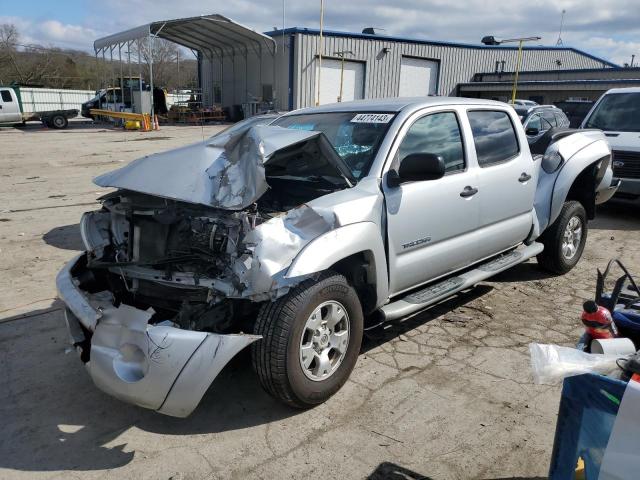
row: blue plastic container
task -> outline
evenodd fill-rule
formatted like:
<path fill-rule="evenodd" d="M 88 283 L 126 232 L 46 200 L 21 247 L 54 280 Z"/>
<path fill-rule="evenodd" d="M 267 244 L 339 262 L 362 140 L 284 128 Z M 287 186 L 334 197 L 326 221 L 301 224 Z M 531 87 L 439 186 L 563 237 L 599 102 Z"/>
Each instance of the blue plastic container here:
<path fill-rule="evenodd" d="M 577 460 L 581 456 L 585 463 L 586 479 L 598 479 L 602 460 L 627 383 L 622 381 L 594 374 L 585 374 L 564 379 L 548 480 L 574 480 Z"/>

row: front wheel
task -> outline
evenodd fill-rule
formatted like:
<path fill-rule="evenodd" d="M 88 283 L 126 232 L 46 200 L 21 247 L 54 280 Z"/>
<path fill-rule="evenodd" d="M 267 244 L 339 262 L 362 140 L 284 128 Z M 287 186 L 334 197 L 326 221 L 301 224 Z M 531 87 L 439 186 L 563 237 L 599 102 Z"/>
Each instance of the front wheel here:
<path fill-rule="evenodd" d="M 562 274 L 566 273 L 572 269 L 580 259 L 584 249 L 587 237 L 587 223 L 586 212 L 582 204 L 576 201 L 568 201 L 563 206 L 559 216 L 555 221 L 543 234 L 540 239 L 545 247 L 543 252 L 537 258 L 539 264 L 545 269 L 555 273 Z"/>
<path fill-rule="evenodd" d="M 286 295 L 274 302 L 267 303 L 261 308 L 254 331 L 264 338 L 252 345 L 253 366 L 264 389 L 274 397 L 295 408 L 310 408 L 325 401 L 338 391 L 347 380 L 357 361 L 363 334 L 363 313 L 357 294 L 344 276 L 334 272 L 326 272 L 316 281 L 308 280 L 303 282 Z"/>

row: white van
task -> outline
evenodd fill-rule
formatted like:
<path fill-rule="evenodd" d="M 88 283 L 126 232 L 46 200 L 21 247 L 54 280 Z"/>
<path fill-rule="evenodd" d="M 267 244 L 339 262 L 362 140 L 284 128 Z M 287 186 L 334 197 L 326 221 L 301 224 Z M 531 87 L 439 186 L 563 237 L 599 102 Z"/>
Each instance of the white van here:
<path fill-rule="evenodd" d="M 640 198 L 640 88 L 620 88 L 609 90 L 597 101 L 586 117 L 582 124 L 581 128 L 596 128 L 604 131 L 612 149 L 614 178 L 623 180 L 616 195 L 632 198 Z"/>

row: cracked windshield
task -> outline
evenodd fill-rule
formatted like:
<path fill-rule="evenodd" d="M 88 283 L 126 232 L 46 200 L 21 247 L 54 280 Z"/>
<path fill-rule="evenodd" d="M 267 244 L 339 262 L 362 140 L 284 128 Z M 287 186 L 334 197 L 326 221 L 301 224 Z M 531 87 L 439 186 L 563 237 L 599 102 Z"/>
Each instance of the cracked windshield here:
<path fill-rule="evenodd" d="M 288 128 L 323 132 L 335 149 L 351 170 L 354 177 L 359 180 L 367 175 L 380 144 L 386 133 L 395 115 L 387 113 L 376 113 L 340 112 L 338 113 L 324 113 L 286 116 L 277 120 L 272 124 Z"/>

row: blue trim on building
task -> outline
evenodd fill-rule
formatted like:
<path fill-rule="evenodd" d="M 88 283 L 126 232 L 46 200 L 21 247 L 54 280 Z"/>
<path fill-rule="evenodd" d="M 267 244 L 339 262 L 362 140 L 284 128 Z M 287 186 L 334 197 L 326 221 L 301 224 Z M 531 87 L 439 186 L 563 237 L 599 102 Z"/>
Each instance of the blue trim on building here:
<path fill-rule="evenodd" d="M 519 81 L 517 86 L 528 85 L 533 86 L 538 85 L 542 86 L 553 85 L 591 84 L 595 85 L 602 84 L 627 84 L 640 85 L 640 79 L 612 79 L 608 80 L 604 79 L 582 80 L 579 80 L 550 80 L 528 81 Z M 457 87 L 471 87 L 494 86 L 504 86 L 512 89 L 513 81 L 505 81 L 503 82 L 473 82 L 459 83 Z"/>
<path fill-rule="evenodd" d="M 532 74 L 567 73 L 583 73 L 625 71 L 637 71 L 640 79 L 640 67 L 622 67 L 616 65 L 616 66 L 605 68 L 596 68 L 574 69 L 543 70 L 531 70 L 520 72 L 528 75 Z M 502 72 L 479 72 L 475 75 L 514 75 L 515 72 L 507 71 Z"/>
<path fill-rule="evenodd" d="M 328 30 L 323 30 L 323 36 L 353 38 L 421 44 L 476 49 L 481 50 L 492 49 L 517 50 L 518 46 L 472 44 L 431 40 L 425 40 L 407 37 L 389 36 L 336 31 Z M 524 46 L 523 50 L 571 51 L 603 63 L 612 67 L 621 68 L 620 66 L 609 61 L 572 47 L 556 46 Z M 294 27 L 289 28 L 269 31 L 264 33 L 269 36 L 273 36 L 285 34 L 298 34 L 319 35 L 320 31 L 317 29 Z"/>

